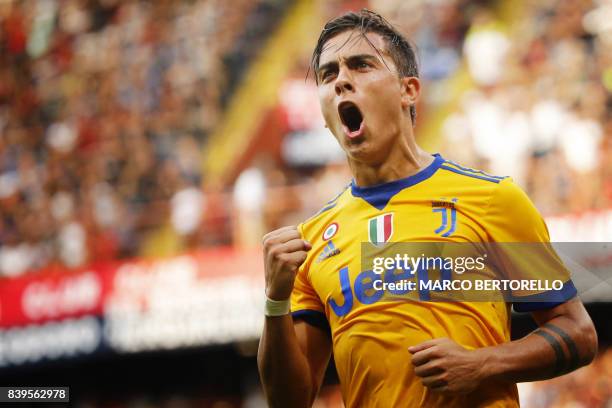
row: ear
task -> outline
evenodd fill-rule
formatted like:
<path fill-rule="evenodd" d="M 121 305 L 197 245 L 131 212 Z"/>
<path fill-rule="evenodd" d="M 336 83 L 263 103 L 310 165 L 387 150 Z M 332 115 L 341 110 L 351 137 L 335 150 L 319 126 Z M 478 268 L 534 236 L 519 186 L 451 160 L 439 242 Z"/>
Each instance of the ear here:
<path fill-rule="evenodd" d="M 417 101 L 420 95 L 420 91 L 421 87 L 420 80 L 416 77 L 401 77 L 400 80 L 400 84 L 401 100 L 402 108 L 407 109 L 416 104 Z"/>

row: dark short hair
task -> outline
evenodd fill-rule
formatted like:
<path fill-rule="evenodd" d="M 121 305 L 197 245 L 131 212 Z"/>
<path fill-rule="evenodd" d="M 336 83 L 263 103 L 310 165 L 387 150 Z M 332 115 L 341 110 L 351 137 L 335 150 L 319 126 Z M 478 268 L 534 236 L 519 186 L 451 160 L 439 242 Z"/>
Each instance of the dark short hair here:
<path fill-rule="evenodd" d="M 318 84 L 318 79 L 316 74 L 323 48 L 326 42 L 336 35 L 349 30 L 358 30 L 360 33 L 381 56 L 379 51 L 364 34 L 372 32 L 381 35 L 387 44 L 388 51 L 394 63 L 398 69 L 400 77 L 419 77 L 415 50 L 407 40 L 386 20 L 380 15 L 374 12 L 364 8 L 358 12 L 348 12 L 327 22 L 320 35 L 312 55 L 310 68 L 314 73 L 315 80 Z M 410 109 L 411 118 L 414 125 L 416 118 L 416 109 L 413 104 Z"/>

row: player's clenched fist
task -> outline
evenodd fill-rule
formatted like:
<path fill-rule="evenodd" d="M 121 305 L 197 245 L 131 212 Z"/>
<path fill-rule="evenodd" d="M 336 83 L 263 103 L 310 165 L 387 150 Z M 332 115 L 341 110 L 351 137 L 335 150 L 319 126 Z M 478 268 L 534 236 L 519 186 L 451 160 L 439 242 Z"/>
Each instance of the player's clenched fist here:
<path fill-rule="evenodd" d="M 296 226 L 287 226 L 271 232 L 265 235 L 263 239 L 265 270 L 266 294 L 269 299 L 276 300 L 285 300 L 289 298 L 291 294 L 297 270 L 307 257 L 307 253 L 311 248 L 311 244 L 302 238 Z"/>

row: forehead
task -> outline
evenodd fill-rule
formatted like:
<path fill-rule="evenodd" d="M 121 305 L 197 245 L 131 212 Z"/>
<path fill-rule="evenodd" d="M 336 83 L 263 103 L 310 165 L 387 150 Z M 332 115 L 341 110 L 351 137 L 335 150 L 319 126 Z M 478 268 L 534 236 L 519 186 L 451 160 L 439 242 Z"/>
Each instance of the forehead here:
<path fill-rule="evenodd" d="M 332 61 L 339 60 L 350 57 L 351 55 L 368 54 L 380 58 L 379 53 L 384 56 L 388 56 L 386 42 L 380 34 L 371 32 L 364 34 L 368 37 L 369 43 L 364 37 L 362 33 L 357 30 L 347 30 L 336 35 L 329 39 L 324 43 L 323 48 L 319 61 L 319 66 Z M 375 49 L 371 46 L 373 45 L 377 48 Z"/>

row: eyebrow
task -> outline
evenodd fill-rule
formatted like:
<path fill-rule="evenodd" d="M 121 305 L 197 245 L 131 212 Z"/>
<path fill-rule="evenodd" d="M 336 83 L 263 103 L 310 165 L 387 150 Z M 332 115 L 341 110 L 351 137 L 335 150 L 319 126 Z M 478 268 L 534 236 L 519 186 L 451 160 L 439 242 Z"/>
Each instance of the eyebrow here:
<path fill-rule="evenodd" d="M 358 54 L 356 55 L 352 55 L 344 59 L 348 62 L 347 63 L 349 64 L 361 61 L 376 61 L 379 59 L 375 56 L 370 54 Z M 328 69 L 334 68 L 338 66 L 338 61 L 330 61 L 320 66 L 317 70 L 317 76 L 322 72 Z"/>

